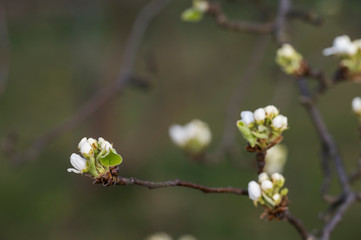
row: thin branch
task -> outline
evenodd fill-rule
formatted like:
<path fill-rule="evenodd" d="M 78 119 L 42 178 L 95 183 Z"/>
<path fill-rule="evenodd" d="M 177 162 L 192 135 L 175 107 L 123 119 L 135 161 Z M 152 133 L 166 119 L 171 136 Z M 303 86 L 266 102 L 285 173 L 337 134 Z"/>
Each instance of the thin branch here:
<path fill-rule="evenodd" d="M 339 207 L 332 218 L 330 220 L 324 227 L 320 240 L 328 240 L 332 231 L 333 231 L 336 226 L 342 219 L 342 217 L 343 215 L 350 206 L 350 205 L 356 201 L 356 195 L 352 193 L 349 193 L 345 198 L 345 200 Z"/>
<path fill-rule="evenodd" d="M 144 7 L 138 14 L 134 23 L 130 34 L 127 41 L 123 55 L 122 63 L 119 75 L 116 81 L 106 87 L 93 95 L 80 109 L 67 119 L 49 131 L 38 137 L 32 145 L 25 151 L 21 153 L 17 153 L 13 158 L 13 162 L 16 164 L 32 160 L 40 154 L 46 146 L 59 137 L 78 126 L 92 115 L 108 102 L 121 92 L 124 88 L 131 76 L 140 44 L 151 21 L 155 17 L 172 1 L 170 0 L 153 0 Z"/>
<path fill-rule="evenodd" d="M 311 100 L 311 95 L 309 90 L 305 79 L 301 78 L 297 80 L 298 87 L 300 92 L 303 105 L 307 111 L 314 125 L 316 132 L 317 132 L 322 143 L 327 149 L 329 156 L 333 158 L 337 173 L 343 192 L 346 193 L 350 192 L 350 188 L 348 182 L 348 178 L 345 171 L 342 159 L 339 154 L 337 147 L 328 131 L 326 126 L 318 109 L 315 105 Z"/>
<path fill-rule="evenodd" d="M 308 233 L 305 227 L 301 221 L 293 216 L 290 212 L 289 210 L 288 210 L 284 212 L 284 216 L 285 220 L 287 220 L 298 232 L 304 240 L 309 240 L 314 239 L 314 237 Z"/>
<path fill-rule="evenodd" d="M 276 40 L 278 44 L 282 44 L 286 42 L 286 35 L 287 19 L 288 11 L 289 13 L 291 7 L 291 3 L 290 0 L 279 0 L 279 3 L 278 12 L 274 28 L 275 36 Z"/>
<path fill-rule="evenodd" d="M 122 177 L 117 177 L 116 184 L 117 185 L 136 185 L 146 187 L 149 189 L 153 189 L 171 187 L 176 187 L 178 186 L 190 188 L 194 189 L 199 190 L 205 193 L 227 193 L 239 195 L 244 195 L 248 196 L 248 191 L 244 189 L 231 187 L 209 187 L 201 185 L 196 184 L 191 182 L 188 182 L 177 179 L 171 181 L 159 182 L 146 181 L 131 177 L 130 178 Z"/>
<path fill-rule="evenodd" d="M 214 17 L 217 23 L 218 24 L 222 27 L 228 30 L 236 31 L 241 32 L 245 32 L 259 34 L 264 34 L 271 33 L 273 29 L 273 22 L 259 23 L 240 21 L 230 21 L 224 13 L 219 3 L 209 3 L 209 8 L 207 12 L 210 15 Z"/>

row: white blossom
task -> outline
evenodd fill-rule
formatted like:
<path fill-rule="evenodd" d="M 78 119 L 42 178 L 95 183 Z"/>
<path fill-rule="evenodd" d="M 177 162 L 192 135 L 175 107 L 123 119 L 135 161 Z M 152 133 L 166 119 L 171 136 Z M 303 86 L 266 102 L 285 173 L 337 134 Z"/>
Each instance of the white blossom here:
<path fill-rule="evenodd" d="M 283 176 L 284 175 L 282 175 L 278 173 L 273 173 L 271 177 L 273 182 L 275 183 L 280 182 L 284 182 L 285 180 Z"/>
<path fill-rule="evenodd" d="M 83 138 L 82 138 L 78 145 L 79 150 L 83 144 L 87 142 L 87 138 L 85 137 Z"/>
<path fill-rule="evenodd" d="M 279 57 L 292 58 L 296 53 L 297 55 L 297 53 L 293 47 L 291 46 L 293 45 L 287 44 L 283 44 L 281 48 L 277 50 L 277 55 L 281 56 Z"/>
<path fill-rule="evenodd" d="M 87 155 L 91 155 L 93 153 L 93 149 L 91 145 L 87 142 L 86 142 L 82 144 L 80 148 L 80 152 L 84 155 L 84 154 Z"/>
<path fill-rule="evenodd" d="M 98 139 L 98 143 L 100 147 L 101 150 L 106 150 L 104 151 L 109 152 L 111 148 L 112 149 L 114 150 L 112 146 L 109 142 L 105 140 L 101 137 L 99 138 Z"/>
<path fill-rule="evenodd" d="M 279 203 L 281 199 L 281 195 L 277 193 L 272 196 L 273 200 L 277 203 Z"/>
<path fill-rule="evenodd" d="M 272 121 L 272 126 L 276 129 L 282 130 L 286 129 L 288 125 L 288 121 L 287 117 L 286 117 L 282 115 L 279 115 L 275 117 Z"/>
<path fill-rule="evenodd" d="M 69 172 L 73 172 L 79 174 L 83 173 L 87 168 L 87 160 L 81 157 L 80 155 L 73 153 L 70 158 L 70 161 L 72 165 L 74 168 L 68 168 L 67 171 Z"/>
<path fill-rule="evenodd" d="M 264 109 L 267 117 L 272 118 L 278 115 L 279 114 L 279 110 L 273 105 L 269 105 L 264 108 Z"/>
<path fill-rule="evenodd" d="M 266 180 L 262 182 L 261 185 L 262 190 L 266 191 L 271 189 L 273 188 L 273 184 L 270 180 Z"/>
<path fill-rule="evenodd" d="M 174 144 L 180 147 L 184 147 L 186 145 L 191 141 L 196 141 L 201 147 L 205 147 L 206 146 L 210 143 L 211 139 L 211 132 L 207 124 L 201 121 L 196 119 L 183 126 L 179 125 L 172 125 L 169 129 L 169 133 L 170 137 Z"/>
<path fill-rule="evenodd" d="M 268 173 L 268 174 L 279 173 L 283 172 L 283 169 L 285 164 L 287 160 L 287 149 L 286 145 L 278 144 L 267 150 L 267 153 L 265 158 L 265 162 L 264 171 Z"/>
<path fill-rule="evenodd" d="M 266 113 L 264 109 L 262 108 L 257 108 L 259 109 L 255 110 L 254 115 L 254 117 L 257 122 L 261 122 L 264 121 L 265 117 L 266 117 Z"/>
<path fill-rule="evenodd" d="M 335 38 L 333 42 L 333 46 L 325 49 L 323 51 L 323 55 L 327 56 L 336 54 L 337 55 L 354 55 L 357 51 L 357 47 L 350 39 L 347 35 L 343 35 Z"/>
<path fill-rule="evenodd" d="M 261 182 L 266 181 L 264 180 L 269 180 L 268 174 L 264 172 L 262 172 L 262 173 L 258 175 L 258 181 Z"/>
<path fill-rule="evenodd" d="M 248 188 L 248 194 L 250 199 L 254 201 L 258 200 L 261 196 L 261 188 L 259 184 L 255 181 L 251 181 L 250 183 L 249 181 Z"/>
<path fill-rule="evenodd" d="M 352 101 L 352 108 L 355 113 L 359 115 L 361 115 L 361 98 L 359 97 L 355 97 Z"/>
<path fill-rule="evenodd" d="M 253 113 L 250 111 L 242 111 L 240 115 L 241 116 L 241 120 L 244 124 L 248 126 L 249 125 L 255 121 Z"/>

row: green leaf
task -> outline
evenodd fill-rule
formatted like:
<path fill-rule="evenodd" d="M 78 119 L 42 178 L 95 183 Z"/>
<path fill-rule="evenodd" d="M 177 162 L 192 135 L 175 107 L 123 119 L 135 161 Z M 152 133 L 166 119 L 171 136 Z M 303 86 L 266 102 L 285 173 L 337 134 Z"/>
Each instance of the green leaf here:
<path fill-rule="evenodd" d="M 252 131 L 252 133 L 255 137 L 259 138 L 264 139 L 268 138 L 268 135 L 265 133 L 261 133 L 254 131 Z"/>
<path fill-rule="evenodd" d="M 243 136 L 249 143 L 252 146 L 250 147 L 254 147 L 257 141 L 257 138 L 253 135 L 251 130 L 246 126 L 245 125 L 242 121 L 238 121 L 237 124 L 238 129 L 239 129 Z"/>
<path fill-rule="evenodd" d="M 121 164 L 122 160 L 123 160 L 121 156 L 115 152 L 111 150 L 110 150 L 108 154 L 100 157 L 100 159 L 99 159 L 104 166 L 109 166 L 107 167 L 114 166 Z"/>
<path fill-rule="evenodd" d="M 182 13 L 181 18 L 183 21 L 190 22 L 199 22 L 203 17 L 203 12 L 200 11 L 192 8 L 188 8 L 190 9 L 187 9 Z"/>

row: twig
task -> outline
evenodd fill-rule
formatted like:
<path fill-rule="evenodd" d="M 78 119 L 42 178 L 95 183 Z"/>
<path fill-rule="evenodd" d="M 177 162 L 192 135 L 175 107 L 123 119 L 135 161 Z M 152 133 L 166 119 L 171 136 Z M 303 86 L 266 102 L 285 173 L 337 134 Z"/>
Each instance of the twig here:
<path fill-rule="evenodd" d="M 278 14 L 277 15 L 276 21 L 274 26 L 274 30 L 275 36 L 277 43 L 281 45 L 281 44 L 285 43 L 286 39 L 286 32 L 287 16 L 291 6 L 290 0 L 279 0 Z"/>
<path fill-rule="evenodd" d="M 349 175 L 348 179 L 350 184 L 353 184 L 356 180 L 360 179 L 361 175 L 361 157 L 358 161 L 357 168 Z"/>
<path fill-rule="evenodd" d="M 288 210 L 284 212 L 285 216 L 284 214 L 285 221 L 286 219 L 298 232 L 304 240 L 309 240 L 314 239 L 314 237 L 308 233 L 305 227 L 301 221 L 293 216 L 290 212 L 289 210 Z"/>
<path fill-rule="evenodd" d="M 212 187 L 208 187 L 190 182 L 188 182 L 177 179 L 171 181 L 159 182 L 155 182 L 142 180 L 132 177 L 128 178 L 124 177 L 117 177 L 116 185 L 137 185 L 141 186 L 146 187 L 149 189 L 153 189 L 171 187 L 181 186 L 182 187 L 192 188 L 198 190 L 199 190 L 205 193 L 227 193 L 239 195 L 244 195 L 248 196 L 248 191 L 244 189 L 231 187 L 217 187 L 219 188 Z"/>
<path fill-rule="evenodd" d="M 302 102 L 310 117 L 312 121 L 322 143 L 327 149 L 329 155 L 333 158 L 337 173 L 343 192 L 346 193 L 350 192 L 350 188 L 348 182 L 348 178 L 345 171 L 342 160 L 338 152 L 336 145 L 327 129 L 327 128 L 318 109 L 312 101 L 310 101 L 311 94 L 310 93 L 305 79 L 301 78 L 297 80 L 298 87 L 302 98 Z"/>
<path fill-rule="evenodd" d="M 207 12 L 209 14 L 214 17 L 217 23 L 222 27 L 228 30 L 243 32 L 253 33 L 258 34 L 266 34 L 272 32 L 273 26 L 273 22 L 259 23 L 240 21 L 233 21 L 229 20 L 218 3 L 209 3 L 209 8 Z"/>
<path fill-rule="evenodd" d="M 336 226 L 342 219 L 343 214 L 344 214 L 351 204 L 355 202 L 356 198 L 357 199 L 355 194 L 349 192 L 345 198 L 345 201 L 339 206 L 336 212 L 329 222 L 325 225 L 320 240 L 328 240 L 332 231 L 333 231 Z"/>
<path fill-rule="evenodd" d="M 21 153 L 17 153 L 13 158 L 13 162 L 17 164 L 31 160 L 37 157 L 43 150 L 46 146 L 57 138 L 74 128 L 78 126 L 123 90 L 131 75 L 140 44 L 149 25 L 152 19 L 168 5 L 172 0 L 154 0 L 149 3 L 139 12 L 135 21 L 128 39 L 126 45 L 123 55 L 122 63 L 119 75 L 116 81 L 94 95 L 73 115 L 49 131 L 38 137 L 32 145 L 25 151 Z"/>

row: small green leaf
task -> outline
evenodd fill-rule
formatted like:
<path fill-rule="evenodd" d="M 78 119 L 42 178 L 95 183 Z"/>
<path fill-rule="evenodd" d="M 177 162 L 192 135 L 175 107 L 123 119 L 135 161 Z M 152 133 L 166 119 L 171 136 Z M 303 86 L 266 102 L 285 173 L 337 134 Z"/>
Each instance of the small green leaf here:
<path fill-rule="evenodd" d="M 115 166 L 121 164 L 122 160 L 123 160 L 121 156 L 115 152 L 111 150 L 108 154 L 100 157 L 100 160 L 103 165 L 106 166 L 110 167 L 111 166 Z"/>
<path fill-rule="evenodd" d="M 238 121 L 237 124 L 238 129 L 239 129 L 243 136 L 249 143 L 252 146 L 250 147 L 254 147 L 257 141 L 257 138 L 253 135 L 251 130 L 246 126 L 245 125 L 242 121 Z"/>
<path fill-rule="evenodd" d="M 264 133 L 260 133 L 255 131 L 252 131 L 252 133 L 255 137 L 259 138 L 264 139 L 268 138 L 268 135 Z"/>
<path fill-rule="evenodd" d="M 181 18 L 183 21 L 190 22 L 199 22 L 203 17 L 203 12 L 200 11 L 193 8 L 188 8 L 190 9 L 187 9 L 182 13 Z"/>

